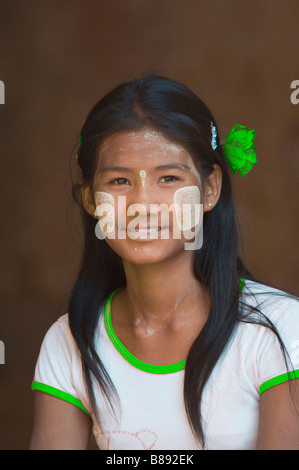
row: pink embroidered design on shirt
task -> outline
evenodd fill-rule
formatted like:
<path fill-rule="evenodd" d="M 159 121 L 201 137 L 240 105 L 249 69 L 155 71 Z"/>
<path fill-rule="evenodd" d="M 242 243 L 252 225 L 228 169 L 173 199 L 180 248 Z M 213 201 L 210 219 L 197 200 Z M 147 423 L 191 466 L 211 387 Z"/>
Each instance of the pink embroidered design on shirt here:
<path fill-rule="evenodd" d="M 153 449 L 157 441 L 158 436 L 152 431 L 147 429 L 137 431 L 137 432 L 122 431 L 118 430 L 102 432 L 94 428 L 93 432 L 96 440 L 100 439 L 102 437 L 106 438 L 107 445 L 105 450 L 110 450 L 110 443 L 111 437 L 116 434 L 122 435 L 125 439 L 129 446 L 130 440 L 134 446 L 134 449 L 142 448 L 146 450 L 150 450 Z"/>

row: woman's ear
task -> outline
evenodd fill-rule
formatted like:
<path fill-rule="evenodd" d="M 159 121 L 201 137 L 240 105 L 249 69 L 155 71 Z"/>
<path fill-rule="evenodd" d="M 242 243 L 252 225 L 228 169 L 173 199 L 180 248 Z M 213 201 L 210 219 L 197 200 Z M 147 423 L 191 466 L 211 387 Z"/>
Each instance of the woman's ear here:
<path fill-rule="evenodd" d="M 90 187 L 84 180 L 81 173 L 80 172 L 79 180 L 81 191 L 82 202 L 85 209 L 89 214 L 96 218 L 97 218 L 94 213 L 96 208 L 91 188 Z"/>
<path fill-rule="evenodd" d="M 214 164 L 214 171 L 207 177 L 206 182 L 206 194 L 204 204 L 204 211 L 208 211 L 212 209 L 217 203 L 219 199 L 221 193 L 222 181 L 222 171 L 219 165 Z"/>

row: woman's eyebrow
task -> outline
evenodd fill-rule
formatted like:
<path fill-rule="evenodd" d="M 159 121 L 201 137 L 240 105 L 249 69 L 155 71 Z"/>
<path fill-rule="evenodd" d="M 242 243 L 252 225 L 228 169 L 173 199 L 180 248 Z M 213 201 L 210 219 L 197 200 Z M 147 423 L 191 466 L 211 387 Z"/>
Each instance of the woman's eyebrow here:
<path fill-rule="evenodd" d="M 155 172 L 168 170 L 177 169 L 182 170 L 186 170 L 190 171 L 191 170 L 190 166 L 187 165 L 182 163 L 172 163 L 170 164 L 160 165 L 156 167 L 153 171 Z"/>
<path fill-rule="evenodd" d="M 108 171 L 125 172 L 129 172 L 133 170 L 127 167 L 119 166 L 108 165 L 100 169 L 100 173 L 108 172 Z"/>

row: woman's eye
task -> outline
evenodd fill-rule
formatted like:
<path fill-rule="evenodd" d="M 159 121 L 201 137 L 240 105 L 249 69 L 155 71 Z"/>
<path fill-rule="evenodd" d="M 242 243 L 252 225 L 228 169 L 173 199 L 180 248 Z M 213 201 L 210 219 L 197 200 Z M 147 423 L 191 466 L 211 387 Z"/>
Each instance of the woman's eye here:
<path fill-rule="evenodd" d="M 179 178 L 174 176 L 168 175 L 170 176 L 163 176 L 160 180 L 160 181 L 165 182 L 172 182 L 178 180 L 179 180 Z"/>
<path fill-rule="evenodd" d="M 117 178 L 113 180 L 112 179 L 111 184 L 119 185 L 123 185 L 128 183 L 128 180 L 125 178 Z"/>

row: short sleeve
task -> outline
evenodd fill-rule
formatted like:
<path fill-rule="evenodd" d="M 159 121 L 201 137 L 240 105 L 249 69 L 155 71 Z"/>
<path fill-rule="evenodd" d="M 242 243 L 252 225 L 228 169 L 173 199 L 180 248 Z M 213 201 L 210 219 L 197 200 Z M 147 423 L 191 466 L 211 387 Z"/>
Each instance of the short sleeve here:
<path fill-rule="evenodd" d="M 286 357 L 283 353 L 277 336 L 268 328 L 263 328 L 260 336 L 257 357 L 257 368 L 259 389 L 261 394 L 266 390 L 276 385 L 299 377 L 299 301 L 291 298 L 282 298 L 277 300 L 273 306 L 269 308 L 269 315 L 266 314 L 276 328 L 280 336 L 286 351 Z"/>
<path fill-rule="evenodd" d="M 78 407 L 88 414 L 89 413 L 82 402 L 78 385 L 82 380 L 80 354 L 68 325 L 68 317 L 67 314 L 59 318 L 50 328 L 47 332 L 42 343 L 35 369 L 34 378 L 32 384 L 32 389 L 41 391 L 53 395 L 70 403 Z"/>

